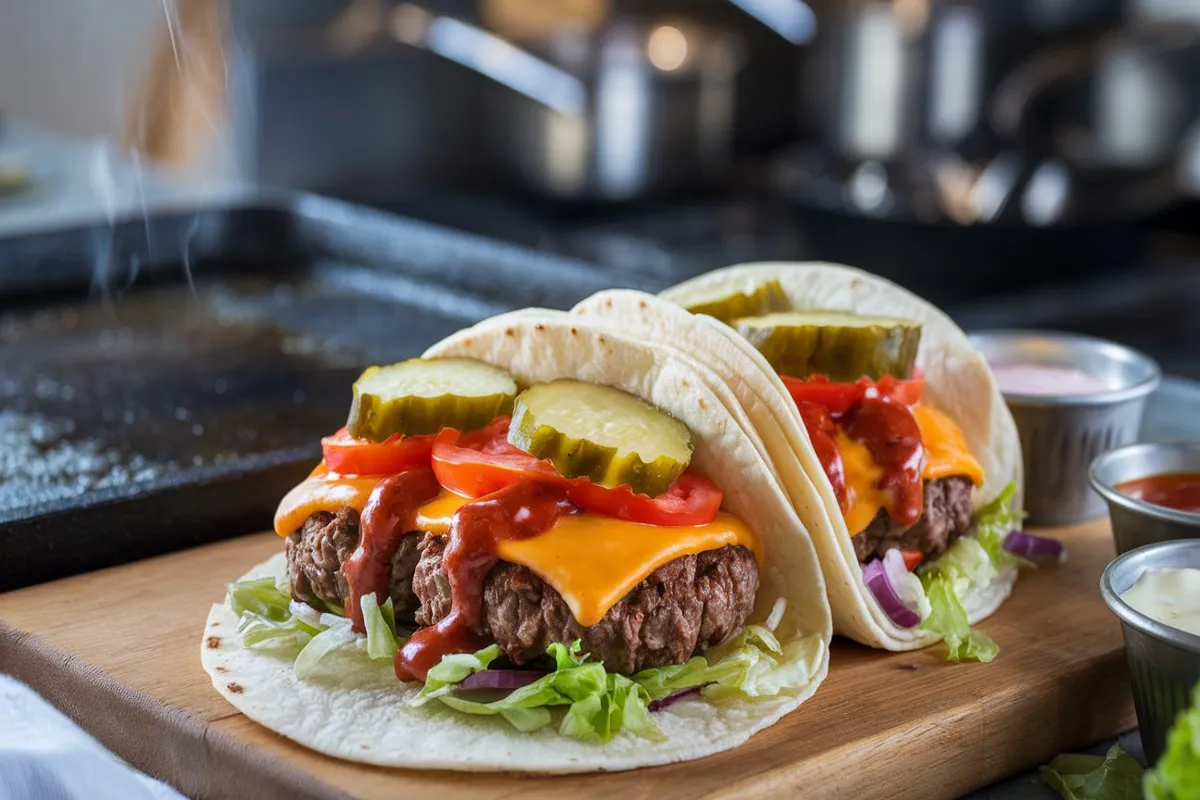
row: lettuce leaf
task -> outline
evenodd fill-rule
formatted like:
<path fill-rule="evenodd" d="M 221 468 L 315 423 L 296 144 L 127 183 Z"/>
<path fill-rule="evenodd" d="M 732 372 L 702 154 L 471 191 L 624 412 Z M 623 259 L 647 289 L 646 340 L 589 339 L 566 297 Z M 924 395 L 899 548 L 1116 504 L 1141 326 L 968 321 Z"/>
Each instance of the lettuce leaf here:
<path fill-rule="evenodd" d="M 1146 774 L 1144 796 L 1149 800 L 1200 800 L 1200 685 L 1196 685 L 1192 695 L 1192 707 L 1179 715 L 1168 734 L 1165 751 L 1153 769 Z"/>
<path fill-rule="evenodd" d="M 286 586 L 279 586 L 271 576 L 237 582 L 229 585 L 227 599 L 230 608 L 239 617 L 238 632 L 245 647 L 263 650 L 295 651 L 294 671 L 300 680 L 316 680 L 322 677 L 331 662 L 341 657 L 361 658 L 364 654 L 371 660 L 392 659 L 399 648 L 392 599 L 379 606 L 374 593 L 363 597 L 361 603 L 367 636 L 363 637 L 353 632 L 350 621 L 339 613 L 324 612 L 292 599 Z"/>
<path fill-rule="evenodd" d="M 645 738 L 659 739 L 663 736 L 648 714 L 649 695 L 626 676 L 606 673 L 602 663 L 587 661 L 587 655 L 580 656 L 581 643 L 577 640 L 569 647 L 556 643 L 550 645 L 547 652 L 556 662 L 556 670 L 498 700 L 483 702 L 455 692 L 457 685 L 469 675 L 486 668 L 500 653 L 495 645 L 470 655 L 450 655 L 430 671 L 425 687 L 410 703 L 419 706 L 434 698 L 454 710 L 474 715 L 501 716 L 518 730 L 528 732 L 539 730 L 552 722 L 550 707 L 567 706 L 559 725 L 560 734 L 586 741 L 607 742 L 623 728 Z"/>
<path fill-rule="evenodd" d="M 817 634 L 782 645 L 769 626 L 749 625 L 734 639 L 703 657 L 698 655 L 682 665 L 645 670 L 631 677 L 610 672 L 582 652 L 581 642 L 550 645 L 546 653 L 556 662 L 554 671 L 495 700 L 485 692 L 461 690 L 460 684 L 470 675 L 487 669 L 502 653 L 496 644 L 474 653 L 449 655 L 429 671 L 424 687 L 407 702 L 414 707 L 437 702 L 460 713 L 501 717 L 519 731 L 537 731 L 555 722 L 550 709 L 561 708 L 557 732 L 579 740 L 604 743 L 623 731 L 655 742 L 664 738 L 649 710 L 650 702 L 688 688 L 702 687 L 704 698 L 716 703 L 731 698 L 767 697 L 800 689 L 810 681 L 825 647 Z M 294 671 L 299 680 L 314 681 L 342 677 L 348 665 L 342 659 L 353 659 L 362 665 L 394 658 L 402 639 L 397 636 L 392 600 L 379 605 L 374 594 L 361 598 L 366 637 L 353 632 L 349 619 L 292 600 L 286 586 L 278 587 L 270 577 L 240 582 L 229 587 L 228 604 L 239 616 L 239 631 L 247 648 L 286 646 L 295 652 Z M 771 619 L 781 616 L 785 606 L 781 601 Z"/>
<path fill-rule="evenodd" d="M 929 611 L 921 620 L 920 627 L 941 637 L 947 646 L 947 661 L 968 661 L 991 662 L 999 652 L 999 647 L 989 636 L 971 629 L 962 599 L 989 587 L 1004 570 L 1032 564 L 1006 551 L 1003 545 L 1008 533 L 1019 525 L 1024 515 L 1012 509 L 1011 504 L 1017 484 L 1013 481 L 993 500 L 979 510 L 976 516 L 976 534 L 959 539 L 938 559 L 917 569 L 929 604 Z"/>
<path fill-rule="evenodd" d="M 692 687 L 703 687 L 704 697 L 716 703 L 732 697 L 749 698 L 771 696 L 801 688 L 810 681 L 824 647 L 817 634 L 783 645 L 766 626 L 751 625 L 732 641 L 708 657 L 697 656 L 680 665 L 644 670 L 630 677 L 606 671 L 601 663 L 589 661 L 578 640 L 571 645 L 552 644 L 547 652 L 555 661 L 556 670 L 501 698 L 488 701 L 476 699 L 480 693 L 460 690 L 457 686 L 471 674 L 486 669 L 500 653 L 495 645 L 472 654 L 447 656 L 430 671 L 424 688 L 409 703 L 420 706 L 434 699 L 462 713 L 502 717 L 520 731 L 536 731 L 553 723 L 552 708 L 564 708 L 557 730 L 562 735 L 585 741 L 605 743 L 622 731 L 656 742 L 664 737 L 649 711 L 649 702 Z"/>
<path fill-rule="evenodd" d="M 1010 482 L 998 496 L 978 511 L 976 518 L 976 539 L 988 555 L 991 562 L 997 569 L 1012 565 L 1035 567 L 1034 563 L 1011 553 L 1004 549 L 1004 542 L 1011 531 L 1020 529 L 1026 514 L 1013 509 L 1012 500 L 1016 492 L 1017 486 L 1016 482 Z"/>
<path fill-rule="evenodd" d="M 822 651 L 822 644 L 818 636 L 810 636 L 782 645 L 769 629 L 760 625 L 748 625 L 739 636 L 706 658 L 698 655 L 682 665 L 644 670 L 633 676 L 633 680 L 647 690 L 652 699 L 659 699 L 684 689 L 701 686 L 705 697 L 713 700 L 739 696 L 748 698 L 770 696 L 803 687 L 809 682 Z"/>
<path fill-rule="evenodd" d="M 1059 793 L 1064 800 L 1137 800 L 1142 797 L 1142 780 L 1143 770 L 1136 760 L 1117 745 L 1113 745 L 1105 756 L 1068 754 L 1059 755 L 1047 765 L 1040 768 L 1041 777 L 1046 784 Z"/>
<path fill-rule="evenodd" d="M 311 624 L 319 614 L 315 612 L 298 617 L 292 612 L 290 595 L 280 590 L 273 578 L 267 577 L 238 582 L 229 586 L 227 599 L 230 606 L 239 617 L 238 632 L 247 647 L 268 650 L 297 650 L 304 647 L 322 630 L 322 626 Z"/>
<path fill-rule="evenodd" d="M 397 637 L 393 601 L 390 596 L 382 606 L 377 603 L 376 594 L 372 593 L 362 597 L 360 601 L 366 633 L 366 651 L 371 659 L 390 659 L 394 657 L 399 648 Z"/>

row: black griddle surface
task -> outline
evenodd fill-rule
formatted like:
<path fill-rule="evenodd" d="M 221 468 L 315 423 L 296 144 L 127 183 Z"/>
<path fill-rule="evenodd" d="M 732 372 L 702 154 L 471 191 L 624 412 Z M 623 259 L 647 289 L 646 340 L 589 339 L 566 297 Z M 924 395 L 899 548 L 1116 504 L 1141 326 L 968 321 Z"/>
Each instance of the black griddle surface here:
<path fill-rule="evenodd" d="M 266 528 L 279 498 L 310 470 L 320 454 L 319 440 L 345 423 L 352 382 L 367 365 L 410 358 L 450 333 L 522 302 L 564 307 L 610 282 L 579 263 L 565 262 L 376 212 L 306 197 L 298 208 L 257 207 L 136 221 L 105 230 L 54 232 L 0 245 L 0 591 Z M 93 274 L 96 263 L 122 267 Z"/>

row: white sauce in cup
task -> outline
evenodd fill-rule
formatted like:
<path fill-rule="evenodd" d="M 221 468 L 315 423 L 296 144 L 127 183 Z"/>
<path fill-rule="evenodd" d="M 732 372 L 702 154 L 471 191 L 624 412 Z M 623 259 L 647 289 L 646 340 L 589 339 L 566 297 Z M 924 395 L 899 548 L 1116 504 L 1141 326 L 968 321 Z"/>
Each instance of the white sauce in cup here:
<path fill-rule="evenodd" d="M 1139 612 L 1161 623 L 1185 632 L 1200 636 L 1200 568 L 1156 568 L 1146 570 L 1127 591 L 1120 595 L 1122 600 Z"/>
<path fill-rule="evenodd" d="M 1003 393 L 1050 396 L 1055 395 L 1091 394 L 1104 391 L 1109 388 L 1103 381 L 1078 369 L 1051 365 L 1019 364 L 994 364 L 991 369 L 999 387 Z"/>

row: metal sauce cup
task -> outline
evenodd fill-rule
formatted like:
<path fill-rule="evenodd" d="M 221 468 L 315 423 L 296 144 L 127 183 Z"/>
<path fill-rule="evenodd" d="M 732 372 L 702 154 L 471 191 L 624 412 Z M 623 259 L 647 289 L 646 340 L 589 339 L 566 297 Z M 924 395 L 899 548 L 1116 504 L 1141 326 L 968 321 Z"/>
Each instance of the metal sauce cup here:
<path fill-rule="evenodd" d="M 1117 553 L 1122 553 L 1144 545 L 1159 542 L 1200 537 L 1200 514 L 1155 505 L 1119 492 L 1115 487 L 1122 482 L 1168 473 L 1200 472 L 1200 441 L 1163 444 L 1140 444 L 1124 447 L 1104 454 L 1095 459 L 1089 471 L 1089 481 L 1108 504 L 1109 512 Z"/>
<path fill-rule="evenodd" d="M 990 331 L 973 334 L 970 339 L 990 365 L 1049 366 L 1076 369 L 1101 382 L 1105 389 L 1090 393 L 1030 394 L 1002 391 L 1016 422 L 1023 452 L 1026 509 L 1031 524 L 1060 525 L 1098 517 L 1104 513 L 1104 500 L 1088 486 L 1088 468 L 1096 455 L 1136 440 L 1147 397 L 1161 382 L 1161 371 L 1156 362 L 1141 353 L 1114 343 L 1082 335 L 1037 331 Z"/>
<path fill-rule="evenodd" d="M 1200 567 L 1200 540 L 1159 542 L 1132 550 L 1112 561 L 1101 575 L 1100 588 L 1104 601 L 1121 622 L 1140 732 L 1147 760 L 1152 764 L 1158 760 L 1164 749 L 1166 736 L 1177 715 L 1189 706 L 1191 690 L 1200 680 L 1200 638 L 1156 621 L 1133 609 L 1121 597 L 1147 569 L 1169 567 Z"/>

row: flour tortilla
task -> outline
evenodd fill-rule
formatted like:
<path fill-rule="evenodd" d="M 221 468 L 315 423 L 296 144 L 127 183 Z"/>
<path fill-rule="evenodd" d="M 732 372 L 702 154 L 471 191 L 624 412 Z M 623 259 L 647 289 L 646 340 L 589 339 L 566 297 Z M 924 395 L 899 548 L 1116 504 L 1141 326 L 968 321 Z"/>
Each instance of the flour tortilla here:
<path fill-rule="evenodd" d="M 681 307 L 700 294 L 749 291 L 769 280 L 778 280 L 796 308 L 835 310 L 911 319 L 923 323 L 919 364 L 927 378 L 924 402 L 949 414 L 961 424 L 972 452 L 985 469 L 985 484 L 974 496 L 976 508 L 992 500 L 1010 481 L 1022 482 L 1020 447 L 1015 425 L 983 358 L 970 344 L 965 334 L 937 308 L 890 282 L 857 269 L 829 264 L 769 264 L 742 265 L 718 270 L 667 290 L 659 297 L 622 289 L 602 292 L 581 302 L 571 313 L 584 321 L 676 347 L 723 376 L 757 427 L 783 484 L 798 510 L 815 496 L 824 513 L 824 525 L 805 519 L 824 569 L 836 631 L 867 645 L 893 650 L 911 650 L 937 642 L 937 637 L 921 628 L 902 629 L 890 621 L 867 588 L 834 494 L 783 383 L 759 352 L 729 327 L 707 316 L 690 314 Z M 989 617 L 1010 594 L 1017 572 L 1006 568 L 990 585 L 963 599 L 971 624 Z"/>
<path fill-rule="evenodd" d="M 733 748 L 797 707 L 815 691 L 827 673 L 832 623 L 822 575 L 811 540 L 754 442 L 690 362 L 670 350 L 570 322 L 563 313 L 528 309 L 458 333 L 430 348 L 425 357 L 467 356 L 505 367 L 524 385 L 567 377 L 614 386 L 642 397 L 683 421 L 692 430 L 695 449 L 692 464 L 726 492 L 723 508 L 740 517 L 761 536 L 765 556 L 752 623 L 765 621 L 777 599 L 785 598 L 787 607 L 775 632 L 782 643 L 804 641 L 812 654 L 811 680 L 801 688 L 774 697 L 713 704 L 701 699 L 682 701 L 654 715 L 667 740 L 657 743 L 622 733 L 604 746 L 562 737 L 552 727 L 532 734 L 519 733 L 499 718 L 471 717 L 433 703 L 413 709 L 403 703 L 420 688 L 398 682 L 387 665 L 372 664 L 333 683 L 307 683 L 296 680 L 290 660 L 243 648 L 235 634 L 237 621 L 226 604 L 213 605 L 206 628 L 201 660 L 217 689 L 239 710 L 265 726 L 314 750 L 343 759 L 385 766 L 473 771 L 574 772 L 620 770 L 692 759 Z M 281 575 L 286 571 L 281 553 L 247 575 Z M 207 646 L 211 636 L 219 640 L 216 648 Z"/>

